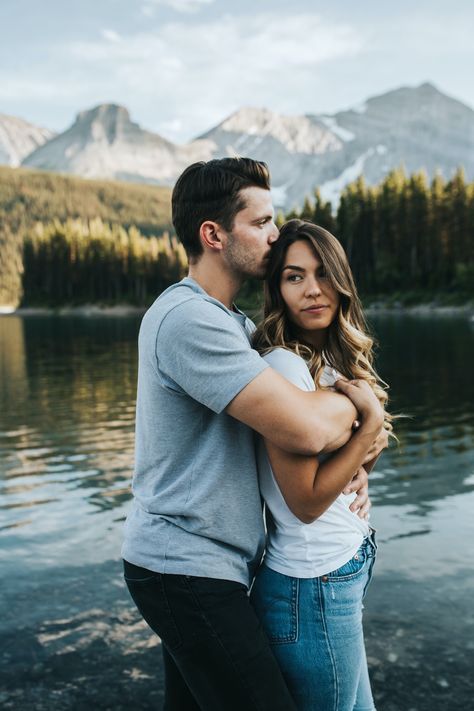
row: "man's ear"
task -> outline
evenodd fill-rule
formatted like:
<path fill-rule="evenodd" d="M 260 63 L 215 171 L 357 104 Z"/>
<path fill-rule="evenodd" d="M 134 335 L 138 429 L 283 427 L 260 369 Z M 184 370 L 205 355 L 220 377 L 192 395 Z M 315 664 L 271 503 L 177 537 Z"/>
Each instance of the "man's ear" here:
<path fill-rule="evenodd" d="M 200 227 L 200 237 L 203 248 L 211 249 L 213 251 L 221 251 L 223 247 L 223 239 L 222 241 L 223 234 L 222 229 L 218 223 L 211 221 L 204 221 Z"/>

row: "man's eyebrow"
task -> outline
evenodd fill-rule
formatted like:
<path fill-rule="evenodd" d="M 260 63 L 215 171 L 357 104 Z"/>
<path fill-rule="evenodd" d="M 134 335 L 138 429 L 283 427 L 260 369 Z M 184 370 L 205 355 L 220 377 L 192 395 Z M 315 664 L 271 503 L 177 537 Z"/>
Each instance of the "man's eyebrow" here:
<path fill-rule="evenodd" d="M 266 215 L 259 217 L 252 221 L 252 224 L 257 224 L 257 223 L 265 221 L 266 222 L 270 220 L 273 220 L 274 218 L 273 214 L 269 214 L 267 215 Z"/>
<path fill-rule="evenodd" d="M 295 271 L 304 272 L 305 270 L 305 269 L 299 266 L 295 265 L 287 265 L 283 267 L 282 272 L 288 269 L 295 270 Z"/>

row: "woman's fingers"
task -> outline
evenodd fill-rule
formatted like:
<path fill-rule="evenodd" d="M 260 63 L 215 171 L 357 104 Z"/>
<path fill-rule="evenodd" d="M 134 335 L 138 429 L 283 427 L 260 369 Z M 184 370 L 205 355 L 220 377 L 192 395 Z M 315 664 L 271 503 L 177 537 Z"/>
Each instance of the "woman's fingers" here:
<path fill-rule="evenodd" d="M 359 512 L 359 508 L 360 509 L 365 506 L 367 502 L 369 497 L 368 492 L 368 486 L 365 486 L 358 490 L 357 495 L 353 502 L 351 504 L 349 508 L 354 513 Z"/>
<path fill-rule="evenodd" d="M 342 492 L 345 494 L 349 494 L 355 492 L 359 492 L 359 490 L 363 488 L 368 486 L 368 475 L 366 471 L 362 466 L 359 469 L 352 479 Z"/>
<path fill-rule="evenodd" d="M 357 513 L 358 517 L 366 520 L 369 518 L 369 514 L 371 506 L 372 506 L 371 502 L 370 497 L 368 497 L 366 503 L 362 506 L 360 508 L 358 512 Z"/>

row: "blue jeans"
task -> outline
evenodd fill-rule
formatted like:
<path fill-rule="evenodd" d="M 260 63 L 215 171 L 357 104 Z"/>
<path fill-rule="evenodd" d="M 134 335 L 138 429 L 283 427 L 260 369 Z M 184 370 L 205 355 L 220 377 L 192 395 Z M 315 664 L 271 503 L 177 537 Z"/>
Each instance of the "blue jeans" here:
<path fill-rule="evenodd" d="M 348 562 L 335 571 L 317 578 L 301 579 L 283 575 L 263 565 L 259 570 L 252 589 L 251 600 L 263 625 L 286 682 L 299 711 L 375 711 L 368 673 L 362 625 L 362 601 L 371 578 L 376 552 L 374 533 L 366 538 L 357 552 Z"/>

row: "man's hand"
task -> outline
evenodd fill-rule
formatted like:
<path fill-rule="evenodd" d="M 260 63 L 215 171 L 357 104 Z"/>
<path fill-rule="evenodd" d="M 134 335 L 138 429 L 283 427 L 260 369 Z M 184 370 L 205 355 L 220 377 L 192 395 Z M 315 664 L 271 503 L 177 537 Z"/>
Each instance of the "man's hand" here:
<path fill-rule="evenodd" d="M 344 494 L 349 494 L 353 492 L 357 493 L 356 497 L 349 507 L 352 512 L 356 512 L 359 517 L 364 519 L 368 519 L 369 511 L 371 507 L 371 503 L 368 492 L 368 474 L 365 469 L 361 467 L 348 485 L 343 491 Z"/>
<path fill-rule="evenodd" d="M 388 432 L 385 428 L 382 428 L 371 446 L 364 460 L 363 465 L 374 460 L 380 455 L 384 448 L 388 447 L 388 441 L 389 437 Z"/>

